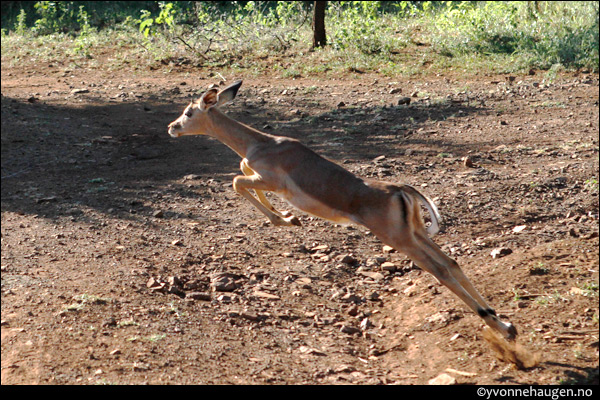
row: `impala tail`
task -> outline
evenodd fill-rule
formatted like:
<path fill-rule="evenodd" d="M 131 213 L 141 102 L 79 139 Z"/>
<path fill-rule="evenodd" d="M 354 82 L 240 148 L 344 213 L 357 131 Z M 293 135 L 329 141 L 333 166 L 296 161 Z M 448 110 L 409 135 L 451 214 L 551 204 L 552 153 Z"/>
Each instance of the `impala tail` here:
<path fill-rule="evenodd" d="M 438 209 L 431 199 L 417 190 L 417 189 L 410 185 L 404 184 L 401 188 L 406 192 L 415 197 L 423 204 L 428 211 L 431 219 L 431 223 L 429 227 L 427 227 L 427 232 L 432 236 L 438 233 L 440 229 L 441 216 Z"/>

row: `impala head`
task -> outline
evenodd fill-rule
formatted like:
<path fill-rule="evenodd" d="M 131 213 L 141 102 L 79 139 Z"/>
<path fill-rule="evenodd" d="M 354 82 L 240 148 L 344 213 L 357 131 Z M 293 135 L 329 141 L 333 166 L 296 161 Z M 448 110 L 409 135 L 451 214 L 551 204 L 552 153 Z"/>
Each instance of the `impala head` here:
<path fill-rule="evenodd" d="M 209 90 L 203 94 L 201 98 L 189 104 L 185 109 L 181 116 L 168 125 L 168 132 L 170 136 L 177 137 L 187 135 L 197 135 L 206 134 L 207 115 L 210 109 L 218 107 L 228 103 L 234 99 L 243 81 L 238 81 L 230 85 L 220 91 L 214 88 Z"/>

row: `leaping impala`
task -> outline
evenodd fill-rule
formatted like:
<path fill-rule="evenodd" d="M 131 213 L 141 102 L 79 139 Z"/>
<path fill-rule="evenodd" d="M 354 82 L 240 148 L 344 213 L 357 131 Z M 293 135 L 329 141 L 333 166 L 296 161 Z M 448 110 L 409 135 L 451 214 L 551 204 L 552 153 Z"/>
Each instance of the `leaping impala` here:
<path fill-rule="evenodd" d="M 464 274 L 456 262 L 445 254 L 428 236 L 438 232 L 440 216 L 436 206 L 430 199 L 411 186 L 394 184 L 362 179 L 334 163 L 320 156 L 296 140 L 291 138 L 266 134 L 236 121 L 221 113 L 219 107 L 233 101 L 243 81 L 238 81 L 220 91 L 214 88 L 204 93 L 200 99 L 188 105 L 181 116 L 170 124 L 168 132 L 173 137 L 188 135 L 207 135 L 217 139 L 232 149 L 242 158 L 241 169 L 244 175 L 236 176 L 233 181 L 233 189 L 249 201 L 275 225 L 300 225 L 300 221 L 293 215 L 277 211 L 265 197 L 264 191 L 274 192 L 302 211 L 338 223 L 355 223 L 366 227 L 383 242 L 408 256 L 422 269 L 432 274 L 461 299 L 493 329 L 502 334 L 506 339 L 513 340 L 518 333 L 511 323 L 502 322 Z M 420 202 L 429 210 L 432 224 L 426 229 L 420 210 Z M 254 190 L 256 197 L 250 193 L 250 189 Z"/>

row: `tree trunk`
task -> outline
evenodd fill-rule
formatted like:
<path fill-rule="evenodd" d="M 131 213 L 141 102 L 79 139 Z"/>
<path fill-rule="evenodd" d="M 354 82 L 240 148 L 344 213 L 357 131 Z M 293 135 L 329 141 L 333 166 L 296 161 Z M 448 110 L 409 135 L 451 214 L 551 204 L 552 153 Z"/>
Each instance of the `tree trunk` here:
<path fill-rule="evenodd" d="M 314 1 L 313 27 L 313 48 L 326 46 L 327 39 L 326 41 L 325 23 L 325 12 L 327 1 Z"/>

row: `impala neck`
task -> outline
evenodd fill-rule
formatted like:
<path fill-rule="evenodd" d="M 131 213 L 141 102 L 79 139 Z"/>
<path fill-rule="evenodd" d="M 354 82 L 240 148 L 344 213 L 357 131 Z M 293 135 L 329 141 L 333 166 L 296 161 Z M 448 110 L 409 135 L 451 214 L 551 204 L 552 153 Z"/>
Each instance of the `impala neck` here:
<path fill-rule="evenodd" d="M 208 135 L 215 138 L 232 149 L 243 158 L 246 158 L 246 155 L 251 147 L 256 144 L 272 140 L 272 136 L 257 130 L 232 119 L 222 113 L 217 108 L 213 108 L 208 111 L 209 121 L 210 121 Z"/>

